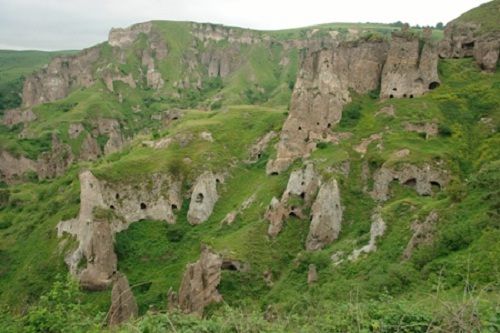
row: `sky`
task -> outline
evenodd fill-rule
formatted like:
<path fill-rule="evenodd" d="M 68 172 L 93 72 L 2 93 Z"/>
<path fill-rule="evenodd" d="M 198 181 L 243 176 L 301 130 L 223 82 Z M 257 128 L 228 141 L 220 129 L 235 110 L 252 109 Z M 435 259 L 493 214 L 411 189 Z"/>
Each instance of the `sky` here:
<path fill-rule="evenodd" d="M 0 49 L 30 49 L 47 50 L 80 49 L 91 46 L 106 40 L 109 30 L 113 27 L 125 27 L 135 23 L 152 20 L 166 20 L 208 22 L 254 29 L 271 30 L 301 27 L 322 23 L 339 22 L 367 22 L 390 23 L 398 21 L 407 22 L 413 25 L 434 25 L 439 22 L 446 23 L 468 10 L 488 1 L 487 0 L 302 0 L 0 0 Z"/>

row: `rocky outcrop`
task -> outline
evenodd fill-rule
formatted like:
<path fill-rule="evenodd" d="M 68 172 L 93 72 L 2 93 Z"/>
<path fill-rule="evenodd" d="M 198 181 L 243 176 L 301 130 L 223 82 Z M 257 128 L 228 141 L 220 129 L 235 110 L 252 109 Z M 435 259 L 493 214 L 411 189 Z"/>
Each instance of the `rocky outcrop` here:
<path fill-rule="evenodd" d="M 337 182 L 335 179 L 331 179 L 321 186 L 315 201 L 312 207 L 312 220 L 310 226 L 309 233 L 306 240 L 306 250 L 310 251 L 319 250 L 336 239 L 340 233 L 342 220 L 342 209 L 340 201 L 340 194 Z"/>
<path fill-rule="evenodd" d="M 80 274 L 80 283 L 83 288 L 87 290 L 95 291 L 107 289 L 111 285 L 113 276 L 117 270 L 117 258 L 114 252 L 114 242 L 110 224 L 107 220 L 96 220 L 93 221 L 93 227 L 91 231 L 90 239 L 84 251 L 87 262 L 87 266 Z"/>
<path fill-rule="evenodd" d="M 354 147 L 354 150 L 362 155 L 366 154 L 368 146 L 373 142 L 380 140 L 381 140 L 383 136 L 382 133 L 376 133 L 371 135 L 367 138 L 362 139 L 361 143 L 358 145 Z"/>
<path fill-rule="evenodd" d="M 124 144 L 125 141 L 122 135 L 121 130 L 120 124 L 117 120 L 113 119 L 100 119 L 96 122 L 95 126 L 97 130 L 97 135 L 104 135 L 108 137 L 108 139 L 104 147 L 104 153 L 107 155 L 115 152 L 120 150 Z"/>
<path fill-rule="evenodd" d="M 1 150 L 0 153 L 0 180 L 8 184 L 12 184 L 21 179 L 23 174 L 30 171 L 36 172 L 37 169 L 36 162 L 33 161 L 23 156 L 16 157 L 7 151 Z"/>
<path fill-rule="evenodd" d="M 391 46 L 389 50 L 382 74 L 380 98 L 411 98 L 423 95 L 427 91 L 437 88 L 440 84 L 437 70 L 438 54 L 438 47 L 429 39 L 425 39 L 422 51 L 420 51 L 419 42 L 419 38 L 408 31 L 402 31 L 392 33 Z"/>
<path fill-rule="evenodd" d="M 58 177 L 64 173 L 74 161 L 74 157 L 70 146 L 61 142 L 57 135 L 53 133 L 52 138 L 52 146 L 51 151 L 45 152 L 39 155 L 36 163 L 37 165 L 37 174 L 41 179 Z"/>
<path fill-rule="evenodd" d="M 308 285 L 311 285 L 318 281 L 318 276 L 316 266 L 317 265 L 311 264 L 309 266 L 307 277 L 307 281 Z"/>
<path fill-rule="evenodd" d="M 37 72 L 26 78 L 23 89 L 22 100 L 23 107 L 29 107 L 43 103 L 54 101 L 65 97 L 74 89 L 82 87 L 88 87 L 95 82 L 92 72 L 93 68 L 92 64 L 98 60 L 100 53 L 100 48 L 97 46 L 82 51 L 73 56 L 67 56 L 55 57 L 47 67 Z"/>
<path fill-rule="evenodd" d="M 271 199 L 271 203 L 266 212 L 265 217 L 270 223 L 268 230 L 268 235 L 274 237 L 278 235 L 282 228 L 284 220 L 291 215 L 301 218 L 303 219 L 302 206 L 309 206 L 316 195 L 320 182 L 319 176 L 315 172 L 314 167 L 312 163 L 307 163 L 305 167 L 301 169 L 293 171 L 290 175 L 287 187 L 282 195 L 281 200 L 275 198 Z M 293 200 L 294 204 L 290 204 Z"/>
<path fill-rule="evenodd" d="M 22 123 L 26 123 L 31 122 L 37 119 L 37 117 L 33 112 L 31 109 L 24 110 L 18 109 L 10 109 L 12 110 L 7 110 L 5 111 L 3 116 L 2 123 L 3 124 L 9 127 Z"/>
<path fill-rule="evenodd" d="M 374 181 L 373 190 L 371 194 L 374 199 L 380 201 L 388 200 L 389 196 L 389 187 L 391 182 L 395 180 L 398 181 L 402 185 L 414 187 L 419 195 L 432 195 L 434 185 L 440 189 L 448 184 L 449 176 L 445 170 L 441 170 L 438 166 L 434 166 L 427 164 L 420 166 L 409 164 L 403 164 L 396 167 L 389 167 L 385 165 L 375 172 L 373 177 Z"/>
<path fill-rule="evenodd" d="M 357 260 L 361 254 L 373 252 L 377 250 L 376 243 L 378 238 L 384 235 L 386 229 L 386 225 L 381 215 L 381 210 L 379 206 L 372 215 L 371 218 L 370 239 L 368 244 L 358 249 L 356 249 L 348 256 L 348 260 L 353 261 Z"/>
<path fill-rule="evenodd" d="M 83 141 L 80 150 L 79 159 L 85 161 L 92 161 L 97 159 L 101 154 L 101 150 L 97 141 L 90 133 L 87 133 L 84 140 Z"/>
<path fill-rule="evenodd" d="M 403 259 L 407 260 L 410 259 L 414 251 L 423 245 L 427 245 L 431 244 L 434 238 L 434 233 L 437 221 L 439 217 L 435 211 L 432 211 L 426 218 L 424 221 L 414 220 L 411 227 L 413 234 L 406 247 L 403 253 Z"/>
<path fill-rule="evenodd" d="M 427 122 L 423 123 L 406 123 L 404 127 L 406 131 L 415 132 L 424 134 L 426 139 L 428 139 L 437 135 L 438 133 L 438 124 L 435 122 Z"/>
<path fill-rule="evenodd" d="M 138 23 L 126 28 L 112 28 L 109 34 L 108 38 L 108 42 L 111 46 L 116 47 L 123 48 L 131 45 L 141 33 L 149 34 L 153 26 L 152 22 L 145 22 L 143 23 Z"/>
<path fill-rule="evenodd" d="M 218 199 L 217 188 L 217 180 L 214 174 L 208 171 L 204 173 L 197 178 L 196 183 L 192 191 L 191 199 L 188 214 L 187 213 L 188 222 L 193 225 L 199 224 L 204 222 L 209 218 Z"/>
<path fill-rule="evenodd" d="M 262 155 L 262 154 L 269 144 L 277 135 L 276 131 L 271 131 L 267 133 L 261 138 L 253 145 L 251 146 L 249 154 L 249 159 L 245 162 L 250 164 L 255 163 L 259 160 Z"/>
<path fill-rule="evenodd" d="M 60 222 L 57 226 L 58 236 L 62 236 L 66 233 L 75 236 L 79 246 L 65 258 L 71 273 L 87 285 L 103 285 L 104 276 L 109 276 L 109 272 L 116 268 L 116 258 L 107 251 L 113 251 L 113 247 L 108 234 L 112 236 L 116 233 L 126 229 L 131 223 L 145 219 L 159 220 L 174 224 L 175 220 L 174 213 L 182 204 L 181 182 L 165 175 L 153 174 L 149 180 L 136 184 L 116 184 L 97 179 L 90 171 L 84 171 L 79 175 L 81 188 L 80 197 L 80 211 L 78 217 L 70 220 Z M 87 267 L 82 272 L 79 265 L 84 258 L 87 262 Z M 100 259 L 96 262 L 97 253 Z M 109 233 L 107 228 L 104 223 L 109 227 Z M 83 276 L 87 280 L 82 280 Z"/>
<path fill-rule="evenodd" d="M 79 135 L 85 131 L 85 130 L 84 126 L 80 123 L 73 123 L 69 125 L 68 130 L 68 134 L 71 139 L 75 139 L 80 136 Z"/>
<path fill-rule="evenodd" d="M 138 313 L 138 307 L 128 281 L 125 275 L 118 273 L 114 279 L 111 297 L 111 305 L 108 314 L 108 322 L 109 326 L 115 326 L 137 317 Z"/>
<path fill-rule="evenodd" d="M 439 53 L 442 58 L 456 58 L 473 57 L 481 68 L 486 71 L 495 72 L 500 53 L 500 31 L 494 31 L 482 33 L 480 24 L 469 22 L 464 22 L 452 21 L 446 27 L 444 33 L 444 39 L 440 42 L 439 49 Z"/>
<path fill-rule="evenodd" d="M 311 52 L 305 56 L 293 92 L 289 116 L 285 122 L 282 130 L 277 148 L 277 159 L 268 161 L 267 170 L 268 174 L 278 173 L 284 170 L 296 159 L 300 157 L 307 157 L 316 146 L 316 141 L 321 141 L 341 119 L 343 106 L 350 101 L 349 88 L 361 94 L 376 89 L 379 85 L 382 69 L 387 53 L 388 45 L 384 42 L 366 42 L 364 43 L 345 43 L 335 48 Z"/>
<path fill-rule="evenodd" d="M 217 289 L 221 279 L 222 258 L 208 247 L 203 245 L 202 248 L 200 258 L 197 262 L 187 265 L 182 280 L 178 295 L 170 294 L 169 299 L 174 302 L 177 300 L 175 306 L 185 313 L 195 314 L 201 316 L 205 307 L 212 303 L 222 301 L 222 297 L 219 293 Z"/>

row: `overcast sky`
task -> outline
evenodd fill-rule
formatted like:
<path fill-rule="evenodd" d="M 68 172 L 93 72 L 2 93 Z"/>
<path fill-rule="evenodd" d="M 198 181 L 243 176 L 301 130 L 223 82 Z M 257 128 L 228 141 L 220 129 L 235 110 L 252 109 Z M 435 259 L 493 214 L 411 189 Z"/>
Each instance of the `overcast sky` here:
<path fill-rule="evenodd" d="M 111 27 L 124 27 L 134 23 L 151 20 L 182 20 L 218 23 L 256 29 L 278 29 L 298 27 L 331 22 L 372 22 L 391 23 L 399 20 L 414 25 L 434 25 L 438 22 L 446 23 L 468 10 L 489 0 L 305 0 L 0 0 L 0 49 L 38 49 L 45 50 L 80 49 L 106 40 Z"/>

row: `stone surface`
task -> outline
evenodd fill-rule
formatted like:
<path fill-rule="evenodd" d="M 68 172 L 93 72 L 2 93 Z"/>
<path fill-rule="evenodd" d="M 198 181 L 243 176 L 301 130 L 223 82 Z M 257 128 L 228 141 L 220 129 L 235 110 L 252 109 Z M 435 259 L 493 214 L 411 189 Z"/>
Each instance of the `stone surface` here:
<path fill-rule="evenodd" d="M 215 253 L 207 246 L 202 246 L 200 258 L 197 262 L 187 265 L 182 280 L 178 295 L 178 307 L 185 313 L 191 313 L 201 316 L 205 307 L 214 302 L 218 302 L 222 301 L 222 297 L 219 293 L 217 289 L 221 279 L 221 273 L 222 259 L 219 255 Z"/>
<path fill-rule="evenodd" d="M 16 157 L 7 151 L 3 150 L 0 150 L 0 180 L 8 184 L 12 184 L 21 180 L 23 175 L 27 172 L 31 171 L 36 172 L 37 168 L 36 162 L 33 161 L 23 156 Z"/>
<path fill-rule="evenodd" d="M 411 227 L 413 234 L 406 247 L 403 253 L 403 259 L 407 260 L 410 259 L 414 251 L 423 245 L 427 245 L 431 244 L 434 238 L 434 234 L 437 221 L 439 217 L 435 211 L 431 211 L 424 221 L 414 220 Z"/>
<path fill-rule="evenodd" d="M 423 95 L 427 91 L 437 88 L 440 83 L 437 70 L 438 54 L 438 49 L 436 45 L 428 39 L 424 40 L 424 45 L 422 51 L 420 51 L 419 44 L 419 38 L 408 32 L 401 31 L 392 33 L 391 44 L 384 67 L 381 80 L 381 90 L 380 97 L 384 99 L 389 98 L 411 98 Z"/>
<path fill-rule="evenodd" d="M 343 106 L 350 101 L 349 88 L 361 94 L 376 89 L 379 85 L 382 69 L 387 53 L 388 45 L 383 42 L 367 42 L 363 43 L 342 44 L 335 48 L 311 52 L 306 55 L 302 62 L 293 93 L 289 115 L 284 124 L 277 147 L 277 156 L 275 160 L 269 160 L 266 170 L 268 174 L 279 173 L 283 171 L 296 159 L 300 157 L 307 157 L 316 146 L 316 141 L 320 141 L 323 136 L 328 134 L 331 130 L 341 119 Z"/>
<path fill-rule="evenodd" d="M 95 291 L 107 289 L 111 285 L 113 276 L 117 270 L 117 258 L 114 252 L 114 246 L 113 235 L 111 230 L 110 223 L 106 220 L 94 220 L 90 238 L 86 248 L 84 250 L 84 255 L 87 261 L 87 266 L 80 274 L 80 283 L 83 288 L 87 290 Z"/>
<path fill-rule="evenodd" d="M 409 164 L 402 164 L 397 167 L 398 168 L 388 167 L 384 165 L 373 174 L 374 184 L 371 194 L 374 199 L 380 201 L 386 201 L 389 197 L 389 185 L 393 180 L 397 180 L 400 184 L 414 187 L 419 195 L 432 195 L 433 192 L 432 187 L 434 185 L 440 188 L 446 186 L 449 180 L 449 174 L 438 166 L 427 164 L 420 166 Z"/>
<path fill-rule="evenodd" d="M 8 110 L 4 111 L 4 114 L 2 120 L 2 124 L 6 125 L 6 126 L 10 127 L 17 124 L 24 123 L 28 123 L 33 121 L 37 119 L 37 117 L 33 112 L 31 109 L 24 110 L 18 109 L 10 109 L 12 110 Z"/>
<path fill-rule="evenodd" d="M 212 172 L 208 171 L 198 177 L 192 192 L 192 194 L 188 214 L 187 213 L 188 222 L 193 225 L 199 224 L 204 222 L 209 218 L 218 199 L 216 178 Z"/>
<path fill-rule="evenodd" d="M 67 144 L 62 143 L 56 134 L 52 134 L 52 146 L 50 151 L 42 153 L 39 156 L 36 163 L 37 167 L 37 173 L 40 179 L 53 178 L 62 175 L 69 167 L 73 162 L 75 158 L 73 155 L 71 147 Z"/>
<path fill-rule="evenodd" d="M 110 326 L 115 326 L 121 324 L 138 316 L 138 307 L 134 296 L 129 285 L 128 280 L 125 275 L 119 273 L 115 276 L 111 296 L 111 305 L 108 314 L 108 322 Z"/>
<path fill-rule="evenodd" d="M 129 46 L 133 43 L 140 33 L 144 33 L 148 34 L 152 28 L 152 22 L 145 22 L 143 23 L 135 24 L 129 27 L 125 28 L 112 28 L 109 34 L 108 38 L 108 42 L 111 46 L 116 47 L 122 48 L 128 46 Z"/>
<path fill-rule="evenodd" d="M 317 270 L 315 265 L 310 263 L 307 276 L 307 281 L 308 285 L 311 285 L 318 281 L 318 277 Z"/>
<path fill-rule="evenodd" d="M 342 209 L 340 199 L 340 194 L 337 182 L 335 179 L 331 179 L 321 186 L 315 201 L 312 207 L 312 218 L 308 235 L 306 241 L 306 250 L 310 251 L 319 250 L 333 241 L 337 238 L 341 230 L 342 216 Z"/>
<path fill-rule="evenodd" d="M 354 150 L 362 155 L 366 154 L 368 146 L 373 142 L 376 141 L 381 140 L 383 136 L 381 133 L 377 133 L 371 135 L 367 138 L 362 139 L 361 143 L 358 145 L 354 147 Z"/>
<path fill-rule="evenodd" d="M 69 125 L 68 130 L 68 134 L 71 139 L 76 139 L 81 133 L 85 131 L 85 129 L 81 123 L 73 123 Z"/>
<path fill-rule="evenodd" d="M 246 162 L 251 164 L 252 163 L 256 163 L 260 158 L 265 149 L 267 148 L 269 144 L 277 135 L 276 131 L 271 131 L 267 133 L 254 144 L 250 149 L 249 155 L 250 155 L 248 160 Z"/>
<path fill-rule="evenodd" d="M 358 249 L 356 249 L 348 256 L 348 260 L 353 261 L 357 260 L 361 254 L 373 252 L 377 250 L 376 243 L 378 238 L 384 235 L 386 229 L 386 225 L 381 215 L 380 207 L 377 207 L 371 217 L 370 239 L 368 244 Z"/>

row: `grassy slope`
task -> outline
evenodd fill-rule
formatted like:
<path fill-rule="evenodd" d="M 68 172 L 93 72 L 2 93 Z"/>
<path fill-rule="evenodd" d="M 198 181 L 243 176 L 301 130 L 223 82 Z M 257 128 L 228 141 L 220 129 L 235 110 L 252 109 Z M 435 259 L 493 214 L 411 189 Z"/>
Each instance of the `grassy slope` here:
<path fill-rule="evenodd" d="M 156 129 L 156 137 L 195 133 L 193 141 L 183 149 L 175 144 L 159 153 L 143 146 L 140 141 L 152 138 L 150 133 L 141 135 L 123 152 L 111 155 L 95 163 L 75 166 L 64 176 L 55 180 L 9 187 L 10 199 L 0 210 L 0 291 L 2 301 L 19 310 L 34 300 L 53 283 L 56 273 L 66 273 L 54 227 L 58 221 L 75 216 L 78 210 L 78 169 L 89 166 L 98 177 L 114 181 L 138 180 L 153 172 L 169 171 L 172 161 L 188 157 L 193 161 L 185 168 L 189 183 L 203 169 L 230 170 L 230 177 L 220 187 L 221 196 L 209 221 L 197 227 L 189 226 L 185 218 L 188 202 L 184 203 L 176 225 L 171 226 L 155 221 L 144 221 L 117 235 L 116 242 L 120 270 L 126 273 L 134 289 L 142 314 L 150 307 L 162 310 L 166 308 L 165 293 L 169 287 L 178 288 L 185 264 L 198 258 L 200 242 L 208 243 L 226 255 L 251 263 L 251 270 L 246 273 L 224 272 L 220 289 L 227 303 L 235 307 L 242 305 L 262 311 L 270 305 L 280 313 L 291 318 L 292 329 L 313 324 L 316 328 L 339 327 L 349 318 L 353 305 L 363 310 L 363 327 L 384 314 L 395 310 L 397 315 L 421 314 L 427 319 L 442 310 L 433 296 L 438 285 L 447 299 L 455 299 L 466 282 L 479 289 L 488 288 L 489 294 L 481 297 L 481 308 L 492 309 L 498 304 L 500 237 L 498 226 L 498 176 L 499 154 L 500 100 L 496 92 L 500 86 L 500 74 L 482 74 L 470 59 L 440 61 L 441 87 L 421 98 L 381 101 L 358 95 L 346 111 L 357 105 L 361 117 L 349 117 L 348 111 L 336 130 L 353 132 L 353 137 L 337 146 L 327 145 L 314 152 L 312 158 L 323 173 L 347 159 L 351 160 L 351 174 L 347 177 L 339 176 L 345 216 L 341 238 L 325 249 L 313 254 L 302 250 L 309 223 L 291 218 L 275 242 L 265 238 L 267 223 L 263 219 L 264 211 L 272 196 L 279 196 L 285 187 L 288 174 L 272 177 L 265 176 L 265 163 L 272 149 L 268 150 L 256 165 L 248 166 L 240 162 L 246 155 L 248 146 L 270 129 L 279 129 L 284 119 L 284 109 L 253 106 L 229 106 L 213 112 L 188 111 L 185 117 L 166 129 L 155 128 L 149 116 L 173 104 L 149 91 L 132 91 L 123 84 L 115 87 L 126 96 L 124 104 L 118 104 L 116 95 L 104 92 L 101 85 L 72 93 L 67 99 L 35 108 L 40 120 L 30 125 L 29 130 L 39 135 L 55 129 L 64 134 L 70 122 L 88 122 L 97 115 L 121 118 L 132 133 L 138 133 L 143 127 Z M 371 210 L 375 204 L 364 191 L 360 178 L 362 157 L 352 149 L 361 139 L 384 131 L 384 150 L 378 151 L 373 143 L 364 158 L 374 167 L 389 159 L 393 152 L 403 148 L 412 150 L 407 160 L 415 164 L 440 158 L 452 172 L 454 180 L 449 188 L 430 197 L 419 197 L 413 190 L 398 186 L 392 187 L 393 197 L 384 205 L 382 213 L 389 229 L 380 242 L 378 251 L 354 263 L 332 267 L 329 256 L 340 249 L 348 253 L 368 241 Z M 410 224 L 416 218 L 422 219 L 432 209 L 439 211 L 440 218 L 434 244 L 418 250 L 409 262 L 401 262 L 401 254 L 411 235 Z M 438 121 L 444 135 L 426 140 L 417 134 L 403 131 L 405 121 Z M 231 226 L 220 226 L 222 218 L 255 192 L 256 200 Z M 93 302 L 103 312 L 109 304 L 109 292 L 86 294 L 84 302 Z M 270 62 L 262 65 L 261 83 L 283 84 L 282 76 L 266 76 L 274 65 Z M 315 262 L 321 279 L 314 287 L 308 288 L 306 282 L 307 266 Z M 264 50 L 252 47 L 249 71 L 260 71 Z M 243 79 L 249 73 L 244 70 L 226 81 L 223 89 L 248 86 Z M 390 103 L 396 107 L 396 118 L 375 116 L 376 111 Z M 276 284 L 271 289 L 262 282 L 262 271 L 272 269 Z M 200 140 L 196 134 L 202 131 L 211 131 L 215 140 L 214 144 Z M 138 114 L 131 112 L 131 106 L 141 103 L 144 112 Z M 208 311 L 216 315 L 222 308 L 215 306 Z M 486 117 L 492 119 L 489 125 L 479 119 Z"/>
<path fill-rule="evenodd" d="M 481 32 L 491 32 L 499 30 L 498 23 L 500 12 L 500 0 L 493 0 L 471 10 L 463 14 L 452 22 L 466 22 L 479 23 L 481 26 Z"/>

